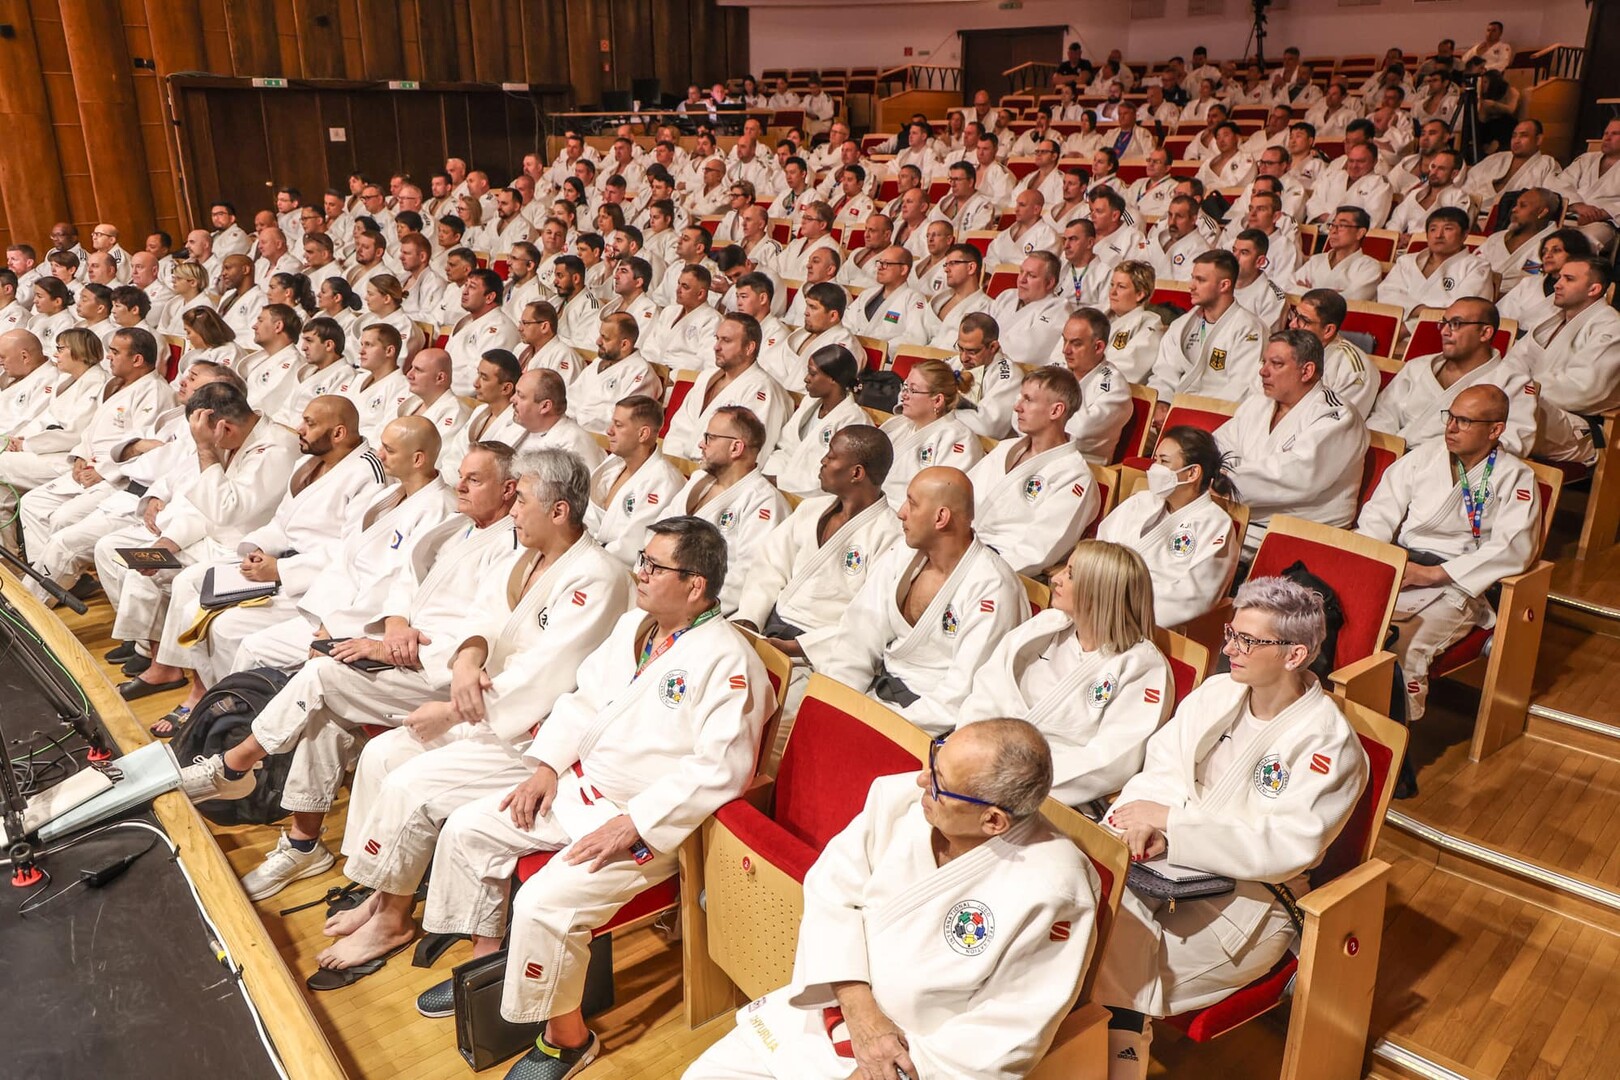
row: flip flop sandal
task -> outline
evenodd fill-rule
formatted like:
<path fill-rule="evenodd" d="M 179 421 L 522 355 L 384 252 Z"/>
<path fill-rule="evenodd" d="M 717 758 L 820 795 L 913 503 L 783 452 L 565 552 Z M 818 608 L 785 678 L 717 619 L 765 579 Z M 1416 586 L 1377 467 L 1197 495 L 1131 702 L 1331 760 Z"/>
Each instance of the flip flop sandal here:
<path fill-rule="evenodd" d="M 171 711 L 148 728 L 149 732 L 153 737 L 164 740 L 173 738 L 179 734 L 189 719 L 190 709 L 182 706 Z M 162 725 L 167 725 L 167 731 L 158 730 Z"/>
<path fill-rule="evenodd" d="M 352 910 L 370 896 L 372 890 L 357 883 L 351 882 L 341 887 L 330 887 L 322 897 L 296 906 L 280 910 L 279 915 L 283 917 L 309 909 L 323 904 L 327 906 L 326 915 L 328 919 L 344 911 Z"/>
<path fill-rule="evenodd" d="M 414 939 L 395 947 L 383 955 L 355 966 L 343 969 L 320 968 L 306 979 L 306 988 L 319 992 L 340 989 L 351 985 L 363 978 L 381 970 L 391 958 L 408 948 L 414 943 Z"/>
<path fill-rule="evenodd" d="M 468 939 L 468 935 L 444 933 L 445 934 L 428 934 L 419 940 L 412 961 L 412 966 L 422 968 L 431 968 L 455 942 Z"/>

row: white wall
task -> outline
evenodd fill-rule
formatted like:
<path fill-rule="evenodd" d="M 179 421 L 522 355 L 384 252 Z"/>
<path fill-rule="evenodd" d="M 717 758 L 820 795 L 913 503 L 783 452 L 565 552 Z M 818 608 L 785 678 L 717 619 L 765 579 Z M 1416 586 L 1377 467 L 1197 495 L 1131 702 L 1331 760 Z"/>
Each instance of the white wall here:
<path fill-rule="evenodd" d="M 1083 41 L 1088 57 L 1099 58 L 1117 46 L 1132 60 L 1152 60 L 1190 52 L 1194 45 L 1205 44 L 1217 59 L 1240 54 L 1250 33 L 1249 0 L 1226 0 L 1223 16 L 1187 17 L 1188 0 L 1167 0 L 1164 19 L 1129 20 L 1130 0 L 1078 4 L 1064 0 L 1024 0 L 1021 9 L 1001 10 L 996 0 L 884 0 L 858 5 L 740 1 L 750 6 L 751 59 L 755 72 L 771 67 L 887 66 L 904 62 L 907 46 L 917 61 L 953 65 L 960 62 L 959 29 L 1053 25 L 1069 25 L 1069 36 Z M 1518 48 L 1557 42 L 1583 46 L 1588 13 L 1584 0 L 1547 0 L 1536 6 L 1512 4 L 1502 0 L 1384 0 L 1376 6 L 1339 7 L 1336 0 L 1286 0 L 1286 8 L 1270 13 L 1267 54 L 1279 56 L 1286 45 L 1297 45 L 1308 55 L 1380 54 L 1392 44 L 1427 53 L 1441 37 L 1454 37 L 1462 49 L 1482 37 L 1484 24 L 1494 18 L 1505 22 L 1507 39 Z"/>

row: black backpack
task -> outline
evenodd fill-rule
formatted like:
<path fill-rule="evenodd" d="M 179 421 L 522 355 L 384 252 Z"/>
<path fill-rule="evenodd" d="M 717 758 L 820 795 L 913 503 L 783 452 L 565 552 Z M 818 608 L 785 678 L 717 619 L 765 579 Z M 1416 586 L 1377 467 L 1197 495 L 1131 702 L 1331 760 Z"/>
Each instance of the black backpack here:
<path fill-rule="evenodd" d="M 862 371 L 855 395 L 857 403 L 864 408 L 871 408 L 891 413 L 897 411 L 902 378 L 894 371 Z"/>
<path fill-rule="evenodd" d="M 1331 689 L 1329 678 L 1336 665 L 1335 661 L 1337 640 L 1345 621 L 1343 609 L 1336 591 L 1324 581 L 1309 571 L 1304 562 L 1298 560 L 1281 572 L 1280 576 L 1317 593 L 1323 600 L 1325 628 L 1325 638 L 1316 658 L 1309 667 L 1316 674 L 1325 689 Z"/>
<path fill-rule="evenodd" d="M 182 766 L 224 752 L 244 740 L 250 734 L 252 721 L 289 680 L 289 676 L 276 668 L 263 667 L 228 675 L 209 689 L 195 707 L 170 746 Z M 197 809 L 213 822 L 224 825 L 269 824 L 287 815 L 279 803 L 293 754 L 291 750 L 265 758 L 257 773 L 258 783 L 251 795 L 239 800 L 215 800 L 199 803 Z"/>

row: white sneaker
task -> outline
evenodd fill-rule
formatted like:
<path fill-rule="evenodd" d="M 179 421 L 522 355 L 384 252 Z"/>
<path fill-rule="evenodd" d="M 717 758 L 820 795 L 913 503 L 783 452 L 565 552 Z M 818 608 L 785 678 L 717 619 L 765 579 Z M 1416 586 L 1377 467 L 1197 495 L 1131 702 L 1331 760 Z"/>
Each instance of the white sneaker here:
<path fill-rule="evenodd" d="M 246 797 L 254 791 L 257 782 L 256 773 L 258 765 L 241 778 L 231 779 L 226 776 L 222 754 L 209 757 L 198 756 L 192 764 L 182 768 L 180 772 L 181 789 L 195 803 L 213 800 L 236 800 Z"/>
<path fill-rule="evenodd" d="M 335 864 L 335 857 L 319 839 L 311 851 L 303 852 L 293 847 L 287 832 L 282 831 L 276 846 L 259 866 L 247 874 L 242 880 L 243 887 L 251 900 L 257 901 L 276 894 L 292 882 L 324 873 Z"/>

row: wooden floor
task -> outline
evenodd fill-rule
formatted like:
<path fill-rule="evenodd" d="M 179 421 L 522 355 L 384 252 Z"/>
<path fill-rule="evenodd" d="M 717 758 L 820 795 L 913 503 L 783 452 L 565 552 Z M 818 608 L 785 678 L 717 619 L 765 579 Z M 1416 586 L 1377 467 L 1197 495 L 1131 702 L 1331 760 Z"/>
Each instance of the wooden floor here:
<path fill-rule="evenodd" d="M 1620 1077 L 1620 932 L 1502 885 L 1498 878 L 1434 858 L 1388 828 L 1379 854 L 1395 867 L 1372 1033 L 1409 1045 L 1471 1080 Z M 1470 689 L 1441 682 L 1432 694 L 1430 712 L 1414 732 L 1412 756 L 1420 771 L 1422 794 L 1393 808 L 1429 824 L 1620 891 L 1620 745 L 1608 756 L 1528 737 L 1479 766 L 1467 762 L 1467 736 L 1477 698 Z M 430 970 L 413 968 L 406 953 L 351 989 L 308 997 L 346 1070 L 354 1078 L 462 1078 L 470 1073 L 455 1050 L 449 1022 L 425 1020 L 414 1013 L 413 998 L 468 953 L 462 943 Z M 591 1021 L 607 1053 L 586 1075 L 603 1078 L 672 1078 L 732 1025 L 728 1017 L 691 1032 L 681 1016 L 679 944 L 652 927 L 616 939 L 616 1007 Z M 1620 686 L 1620 640 L 1550 623 L 1538 679 L 1537 700 L 1577 714 L 1616 720 L 1614 687 Z M 1160 1024 L 1153 1047 L 1153 1077 L 1275 1077 L 1281 1061 L 1287 1010 L 1280 1010 L 1209 1045 L 1199 1047 Z M 343 883 L 339 867 L 256 906 L 288 966 L 301 980 L 325 944 L 320 908 L 284 917 L 277 913 Z M 275 828 L 215 828 L 216 837 L 234 867 L 245 873 L 276 840 Z M 1559 573 L 1620 607 L 1620 558 L 1598 570 Z M 64 619 L 97 654 L 106 649 L 110 612 L 102 601 L 85 617 Z M 171 707 L 176 695 L 137 702 L 137 715 L 150 722 Z M 336 849 L 345 816 L 339 806 L 325 841 Z M 1398 1075 L 1375 1065 L 1372 1075 Z"/>

